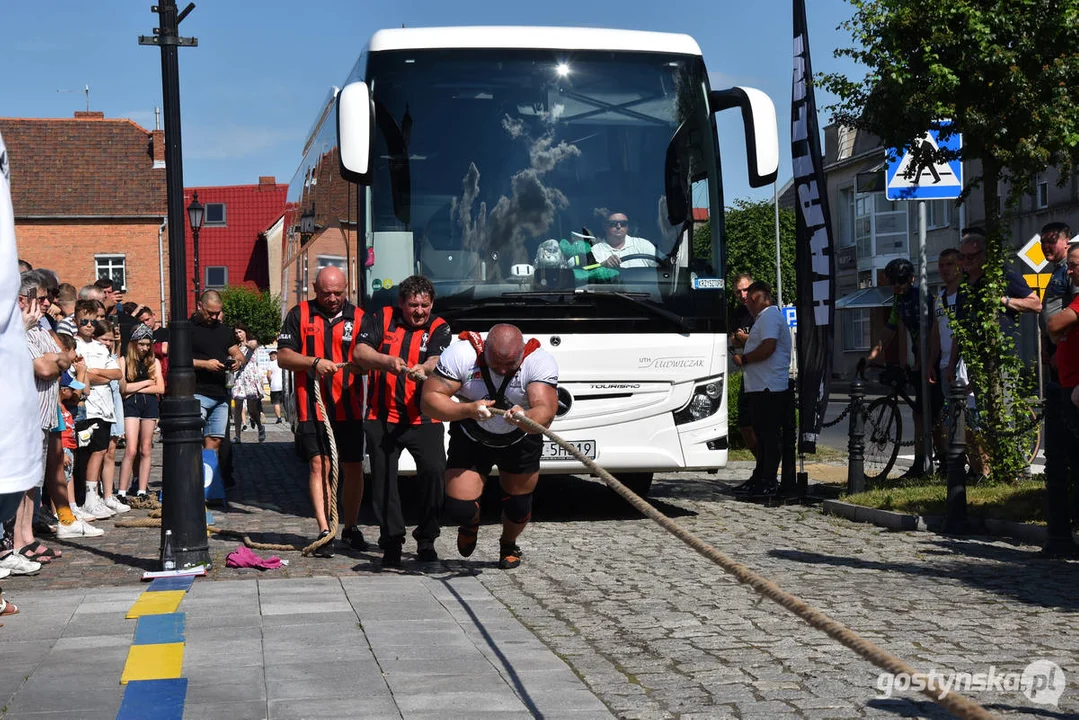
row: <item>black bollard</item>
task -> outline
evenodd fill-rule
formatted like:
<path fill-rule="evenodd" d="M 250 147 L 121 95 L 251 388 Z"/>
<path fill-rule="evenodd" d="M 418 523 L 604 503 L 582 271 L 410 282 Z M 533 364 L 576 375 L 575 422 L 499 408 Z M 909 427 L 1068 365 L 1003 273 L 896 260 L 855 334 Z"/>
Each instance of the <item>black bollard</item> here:
<path fill-rule="evenodd" d="M 952 423 L 947 452 L 948 471 L 947 480 L 947 500 L 944 527 L 944 532 L 948 534 L 964 534 L 968 531 L 966 500 L 966 472 L 964 458 L 966 450 L 965 435 L 965 409 L 968 395 L 966 383 L 956 379 L 949 387 L 951 405 L 950 410 Z"/>
<path fill-rule="evenodd" d="M 865 422 L 864 409 L 865 383 L 858 377 L 851 383 L 850 392 L 849 447 L 847 488 L 849 495 L 865 491 L 864 458 L 864 426 Z"/>

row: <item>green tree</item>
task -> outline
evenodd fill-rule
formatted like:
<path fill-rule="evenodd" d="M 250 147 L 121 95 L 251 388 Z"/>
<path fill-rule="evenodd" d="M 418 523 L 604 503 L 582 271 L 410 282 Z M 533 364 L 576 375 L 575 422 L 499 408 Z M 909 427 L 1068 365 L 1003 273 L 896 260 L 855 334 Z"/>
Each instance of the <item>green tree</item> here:
<path fill-rule="evenodd" d="M 725 211 L 726 247 L 726 282 L 728 287 L 733 287 L 733 278 L 742 273 L 749 273 L 756 279 L 765 281 L 776 287 L 775 214 L 773 202 L 767 200 L 757 202 L 741 199 Z M 795 246 L 796 218 L 793 211 L 780 209 L 780 238 L 783 299 L 786 304 L 793 304 L 796 297 Z M 708 223 L 696 228 L 694 235 L 694 249 L 706 250 L 710 242 Z M 728 294 L 732 311 L 736 306 L 737 301 L 732 292 Z M 706 256 L 707 252 L 697 252 L 696 256 Z"/>
<path fill-rule="evenodd" d="M 960 159 L 981 161 L 981 175 L 967 180 L 964 196 L 980 184 L 984 193 L 984 217 L 988 236 L 986 279 L 972 301 L 972 319 L 955 337 L 978 392 L 987 432 L 998 440 L 988 444 L 995 478 L 1013 480 L 1024 465 L 1015 443 L 999 442 L 1011 432 L 1010 412 L 1017 383 L 1004 380 L 1019 377 L 1022 369 L 1011 340 L 1000 329 L 997 316 L 1004 291 L 1004 267 L 1010 244 L 1001 221 L 999 183 L 1005 178 L 1012 187 L 1009 203 L 1031 189 L 1033 178 L 1049 166 L 1059 167 L 1063 181 L 1069 178 L 1079 160 L 1079 118 L 1075 112 L 1079 77 L 1079 0 L 851 0 L 856 15 L 842 26 L 850 32 L 855 47 L 839 49 L 835 55 L 852 58 L 869 69 L 860 82 L 833 73 L 817 80 L 841 99 L 832 108 L 836 122 L 875 134 L 888 147 L 908 147 L 940 118 L 952 119 L 952 132 L 963 133 L 963 150 L 959 153 L 936 150 L 921 143 L 913 156 L 919 169 L 933 162 Z"/>
<path fill-rule="evenodd" d="M 243 323 L 261 344 L 270 344 L 276 341 L 282 323 L 280 297 L 243 286 L 230 286 L 220 292 L 222 299 L 224 317 L 226 322 L 233 324 Z"/>

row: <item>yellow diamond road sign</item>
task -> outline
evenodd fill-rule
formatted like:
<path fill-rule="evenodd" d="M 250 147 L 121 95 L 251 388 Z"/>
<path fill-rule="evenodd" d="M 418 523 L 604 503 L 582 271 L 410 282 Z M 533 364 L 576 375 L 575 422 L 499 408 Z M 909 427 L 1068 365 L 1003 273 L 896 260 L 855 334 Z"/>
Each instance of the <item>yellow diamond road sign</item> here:
<path fill-rule="evenodd" d="M 1034 234 L 1028 241 L 1017 253 L 1019 258 L 1037 273 L 1044 269 L 1049 264 L 1043 253 L 1040 241 L 1040 234 Z"/>

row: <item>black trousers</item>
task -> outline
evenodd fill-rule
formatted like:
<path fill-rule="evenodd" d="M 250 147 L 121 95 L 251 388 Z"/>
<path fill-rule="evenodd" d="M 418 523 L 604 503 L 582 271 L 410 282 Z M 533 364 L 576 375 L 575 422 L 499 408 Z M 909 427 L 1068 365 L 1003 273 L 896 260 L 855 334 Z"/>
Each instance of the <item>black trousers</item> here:
<path fill-rule="evenodd" d="M 1071 514 L 1072 504 L 1069 498 L 1073 476 L 1079 477 L 1079 410 L 1071 401 L 1072 388 L 1064 388 L 1054 381 L 1047 385 L 1045 419 L 1046 495 L 1047 505 L 1046 512 L 1048 543 L 1072 543 Z"/>
<path fill-rule="evenodd" d="M 371 475 L 368 485 L 374 513 L 380 528 L 380 539 L 387 543 L 402 543 L 406 532 L 398 482 L 398 462 L 402 449 L 407 449 L 416 461 L 417 471 L 415 480 L 416 498 L 419 510 L 419 520 L 413 536 L 417 541 L 433 541 L 440 533 L 439 523 L 443 506 L 446 463 L 443 423 L 426 423 L 418 425 L 395 424 L 380 420 L 364 420 L 364 428 L 368 452 L 371 459 Z"/>
<path fill-rule="evenodd" d="M 753 430 L 757 438 L 757 460 L 754 475 L 759 481 L 766 484 L 775 482 L 784 454 L 784 430 L 789 437 L 792 425 L 788 417 L 793 412 L 793 393 L 789 390 L 777 392 L 767 390 L 758 392 L 747 392 L 745 397 L 750 409 Z"/>

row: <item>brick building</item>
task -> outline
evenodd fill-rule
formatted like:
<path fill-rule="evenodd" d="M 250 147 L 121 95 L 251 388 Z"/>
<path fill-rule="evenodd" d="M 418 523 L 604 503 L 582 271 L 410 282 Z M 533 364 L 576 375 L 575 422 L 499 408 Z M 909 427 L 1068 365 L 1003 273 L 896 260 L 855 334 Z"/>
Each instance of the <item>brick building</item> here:
<path fill-rule="evenodd" d="M 54 269 L 62 281 L 80 286 L 107 275 L 125 289 L 126 299 L 153 307 L 164 318 L 168 303 L 167 274 L 167 209 L 163 130 L 149 131 L 128 119 L 105 119 L 103 112 L 76 112 L 74 118 L 0 118 L 0 126 L 10 159 L 12 196 L 19 255 L 34 266 Z"/>
<path fill-rule="evenodd" d="M 277 184 L 274 176 L 260 176 L 258 185 L 250 185 L 184 188 L 184 208 L 188 208 L 196 192 L 205 210 L 203 226 L 199 234 L 199 249 L 201 289 L 219 289 L 229 285 L 241 285 L 265 291 L 279 285 L 280 253 L 275 253 L 273 269 L 267 239 L 272 234 L 280 244 L 280 229 L 276 227 L 284 212 L 288 185 Z M 194 247 L 192 231 L 189 225 L 186 230 L 187 273 L 191 281 L 189 287 L 189 307 L 194 309 Z"/>

